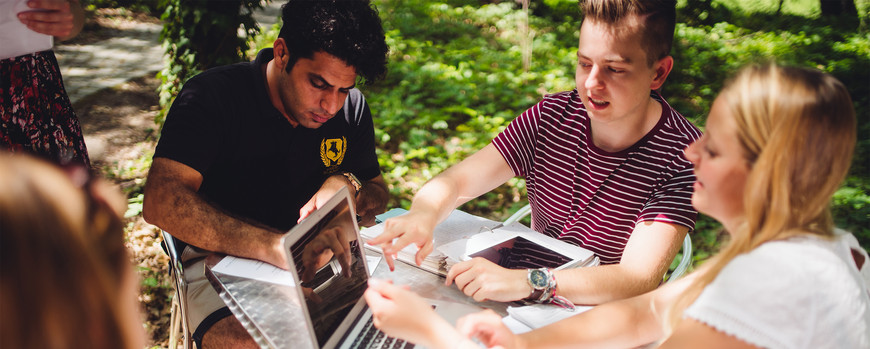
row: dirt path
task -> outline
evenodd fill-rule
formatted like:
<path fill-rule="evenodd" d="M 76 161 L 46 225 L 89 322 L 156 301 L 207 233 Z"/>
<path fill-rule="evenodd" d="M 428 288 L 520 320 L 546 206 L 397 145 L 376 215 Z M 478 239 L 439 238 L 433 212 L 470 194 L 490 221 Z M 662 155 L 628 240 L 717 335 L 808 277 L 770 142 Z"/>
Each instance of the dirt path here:
<path fill-rule="evenodd" d="M 159 130 L 154 120 L 160 110 L 157 92 L 160 80 L 155 77 L 156 68 L 131 65 L 124 67 L 116 51 L 125 47 L 134 54 L 137 50 L 128 45 L 137 44 L 150 51 L 155 42 L 142 39 L 144 27 L 153 29 L 157 19 L 140 15 L 121 15 L 111 10 L 94 14 L 83 32 L 75 39 L 59 47 L 56 51 L 64 73 L 65 83 L 73 100 L 73 106 L 80 120 L 94 168 L 119 185 L 131 201 L 125 232 L 128 247 L 141 280 L 140 299 L 143 312 L 143 326 L 148 334 L 146 348 L 167 348 L 171 298 L 174 294 L 167 271 L 168 259 L 160 247 L 157 228 L 144 222 L 136 208 L 141 201 L 141 193 Z M 86 61 L 84 54 L 95 56 L 111 56 L 117 60 Z M 64 67 L 64 63 L 77 65 Z"/>
<path fill-rule="evenodd" d="M 154 119 L 159 109 L 156 90 L 160 81 L 151 75 L 131 80 L 113 88 L 99 91 L 73 105 L 82 122 L 83 133 L 93 140 L 99 140 L 103 147 L 101 156 L 93 159 L 92 165 L 109 179 L 117 183 L 131 200 L 131 209 L 128 213 L 126 232 L 127 245 L 141 280 L 140 300 L 144 314 L 143 324 L 148 334 L 148 348 L 167 347 L 171 297 L 174 293 L 167 272 L 168 259 L 160 247 L 159 232 L 156 227 L 146 223 L 135 209 L 137 204 L 141 202 L 141 192 L 156 142 L 158 131 Z"/>

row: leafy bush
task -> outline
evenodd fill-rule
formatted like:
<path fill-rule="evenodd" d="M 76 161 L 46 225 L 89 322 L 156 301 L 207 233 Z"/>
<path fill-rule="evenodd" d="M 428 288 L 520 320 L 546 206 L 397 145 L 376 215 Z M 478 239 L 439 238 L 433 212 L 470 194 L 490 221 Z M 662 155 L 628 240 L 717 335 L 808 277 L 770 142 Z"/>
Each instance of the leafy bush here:
<path fill-rule="evenodd" d="M 846 182 L 844 186 L 835 193 L 832 208 L 832 212 L 837 226 L 851 232 L 856 236 L 863 247 L 870 252 L 870 218 L 870 196 L 867 191 L 868 185 L 866 182 L 868 178 L 850 177 Z"/>
<path fill-rule="evenodd" d="M 160 6 L 163 11 L 161 18 L 164 24 L 161 36 L 169 63 L 158 75 L 163 82 L 159 90 L 160 103 L 164 110 L 158 117 L 157 123 L 161 125 L 166 112 L 186 80 L 209 68 L 240 62 L 247 59 L 245 53 L 249 47 L 248 37 L 258 35 L 260 30 L 252 15 L 254 9 L 262 8 L 263 4 L 258 0 L 216 1 L 200 0 L 161 0 Z M 240 28 L 244 28 L 244 37 L 238 34 Z"/>

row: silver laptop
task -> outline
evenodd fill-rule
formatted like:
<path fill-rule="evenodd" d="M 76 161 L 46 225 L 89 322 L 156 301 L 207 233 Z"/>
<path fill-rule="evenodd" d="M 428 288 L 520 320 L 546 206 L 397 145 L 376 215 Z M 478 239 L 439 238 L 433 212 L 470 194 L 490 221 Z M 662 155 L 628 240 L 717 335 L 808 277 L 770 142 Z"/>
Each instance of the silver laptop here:
<path fill-rule="evenodd" d="M 343 188 L 324 205 L 304 220 L 284 238 L 284 245 L 290 253 L 290 268 L 296 284 L 302 286 L 295 288 L 300 298 L 305 300 L 303 308 L 309 333 L 318 348 L 414 348 L 412 344 L 386 336 L 372 326 L 372 314 L 362 296 L 367 286 L 369 273 L 352 199 L 347 189 Z M 429 299 L 430 303 L 439 314 L 454 323 L 460 316 L 483 309 L 468 304 Z"/>

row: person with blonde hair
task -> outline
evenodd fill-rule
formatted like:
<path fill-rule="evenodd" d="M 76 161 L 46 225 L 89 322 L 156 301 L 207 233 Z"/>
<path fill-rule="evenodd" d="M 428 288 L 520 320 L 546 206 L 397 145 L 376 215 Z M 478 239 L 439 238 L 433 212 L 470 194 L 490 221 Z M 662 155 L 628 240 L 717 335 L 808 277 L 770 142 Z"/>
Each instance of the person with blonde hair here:
<path fill-rule="evenodd" d="M 867 278 L 867 252 L 835 233 L 829 208 L 831 197 L 846 176 L 856 140 L 856 119 L 846 86 L 833 77 L 814 70 L 770 65 L 746 67 L 727 85 L 715 101 L 709 114 L 705 135 L 685 150 L 685 157 L 694 164 L 696 179 L 692 201 L 696 209 L 720 221 L 731 238 L 719 253 L 688 276 L 643 295 L 601 305 L 579 315 L 527 333 L 514 335 L 502 323 L 500 317 L 491 311 L 469 315 L 454 329 L 432 314 L 415 294 L 379 280 L 371 283 L 366 298 L 373 310 L 376 325 L 388 334 L 436 348 L 454 348 L 475 345 L 465 336 L 478 338 L 484 345 L 508 348 L 545 347 L 634 347 L 650 344 L 663 347 L 695 347 L 702 343 L 706 347 L 747 348 L 751 347 L 784 348 L 809 347 L 870 348 L 870 293 Z"/>
<path fill-rule="evenodd" d="M 143 328 L 137 301 L 138 282 L 124 245 L 123 226 L 119 216 L 127 204 L 118 190 L 105 182 L 92 180 L 85 166 L 61 168 L 25 155 L 0 152 L 0 310 L 0 348 L 144 348 Z"/>

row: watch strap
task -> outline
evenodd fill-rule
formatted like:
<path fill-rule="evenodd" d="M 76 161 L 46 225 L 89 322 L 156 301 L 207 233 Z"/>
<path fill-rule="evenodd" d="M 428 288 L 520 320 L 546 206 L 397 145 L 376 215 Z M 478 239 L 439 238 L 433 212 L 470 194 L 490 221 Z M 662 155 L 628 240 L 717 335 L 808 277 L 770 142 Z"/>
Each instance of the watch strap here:
<path fill-rule="evenodd" d="M 354 195 L 358 195 L 362 187 L 362 183 L 361 182 L 353 173 L 349 172 L 342 172 L 341 174 L 345 177 L 354 189 Z"/>
<path fill-rule="evenodd" d="M 527 299 L 534 302 L 541 298 L 544 295 L 545 291 L 544 289 L 534 289 L 534 287 L 531 293 Z"/>
<path fill-rule="evenodd" d="M 546 274 L 547 284 L 544 288 L 535 288 L 531 280 L 531 274 L 533 269 L 529 269 L 529 284 L 532 285 L 533 290 L 529 297 L 523 300 L 528 304 L 552 304 L 574 311 L 574 303 L 564 297 L 556 295 L 557 282 L 556 281 L 555 274 L 552 269 L 544 268 L 539 269 Z"/>

